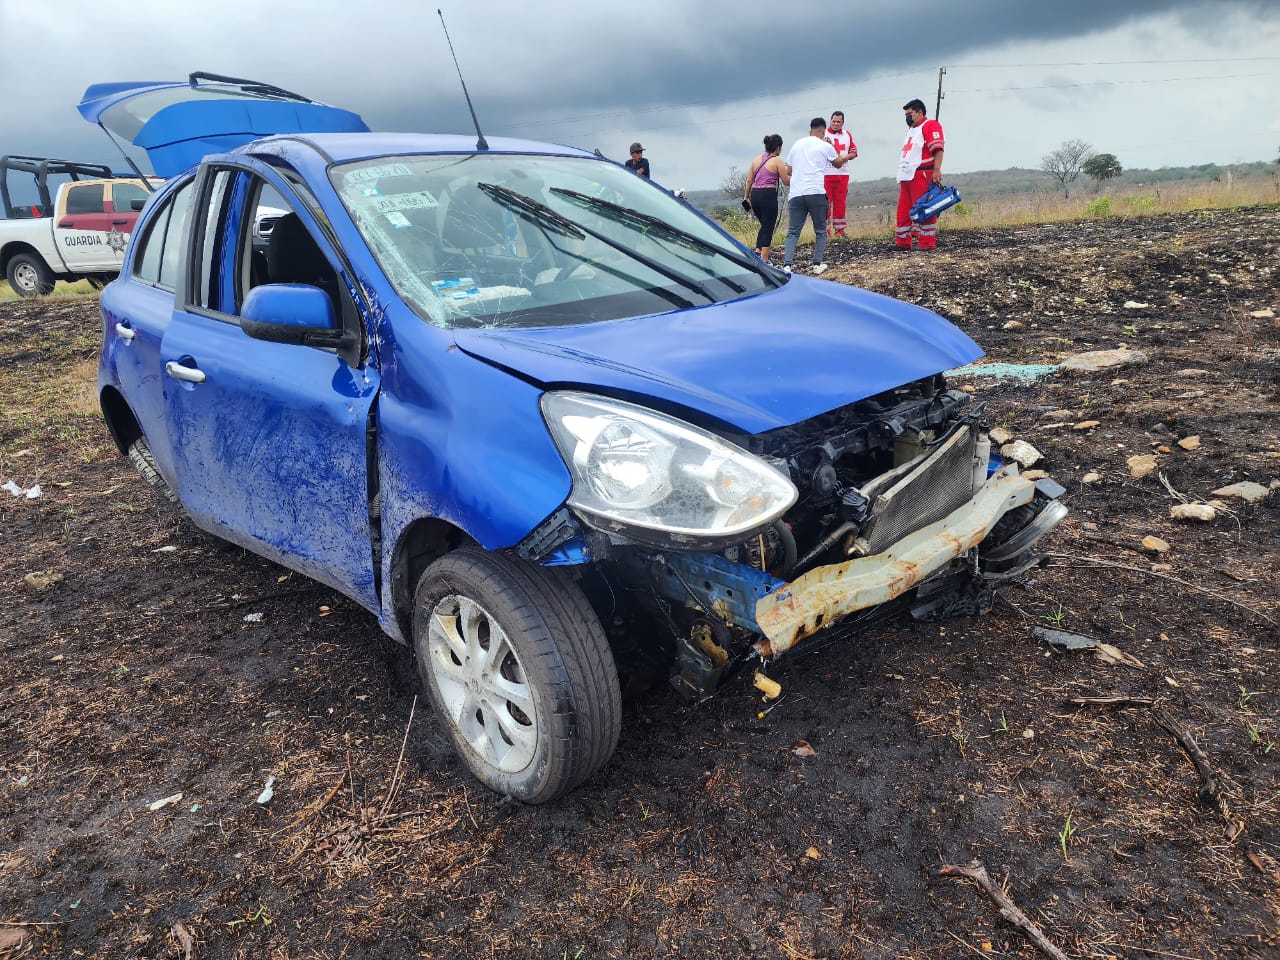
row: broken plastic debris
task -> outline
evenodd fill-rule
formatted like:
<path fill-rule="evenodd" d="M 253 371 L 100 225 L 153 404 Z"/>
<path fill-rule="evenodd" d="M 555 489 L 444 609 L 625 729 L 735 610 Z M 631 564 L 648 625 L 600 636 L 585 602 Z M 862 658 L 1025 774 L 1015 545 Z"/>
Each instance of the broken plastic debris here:
<path fill-rule="evenodd" d="M 262 622 L 264 615 L 259 612 L 247 614 L 243 618 L 243 622 L 248 623 L 257 623 Z"/>
<path fill-rule="evenodd" d="M 166 553 L 175 552 L 178 548 L 172 545 L 167 545 L 150 551 L 154 553 Z"/>
<path fill-rule="evenodd" d="M 5 484 L 0 485 L 0 489 L 10 492 L 14 497 L 24 497 L 27 499 L 35 499 L 41 496 L 42 492 L 40 485 L 37 484 L 29 488 L 23 488 L 10 479 Z"/>
<path fill-rule="evenodd" d="M 1035 638 L 1044 640 L 1054 646 L 1069 650 L 1086 649 L 1098 646 L 1099 640 L 1083 635 L 1036 626 L 1030 631 Z"/>
<path fill-rule="evenodd" d="M 757 669 L 754 674 L 753 685 L 763 694 L 765 699 L 770 700 L 775 700 L 781 695 L 782 689 L 778 683 L 765 675 Z"/>
<path fill-rule="evenodd" d="M 973 364 L 947 371 L 947 379 L 980 378 L 993 378 L 1001 380 L 1015 380 L 1027 385 L 1056 371 L 1058 367 L 1054 364 L 1022 364 L 999 362 Z"/>
<path fill-rule="evenodd" d="M 148 807 L 149 812 L 155 812 L 167 806 L 181 801 L 183 797 L 183 793 L 177 793 L 153 802 Z"/>
<path fill-rule="evenodd" d="M 274 790 L 275 776 L 269 776 L 263 789 L 257 798 L 256 802 L 260 805 L 266 805 L 274 798 Z"/>
<path fill-rule="evenodd" d="M 811 757 L 816 756 L 816 752 L 807 740 L 798 740 L 791 748 L 791 752 L 796 755 L 802 757 Z"/>

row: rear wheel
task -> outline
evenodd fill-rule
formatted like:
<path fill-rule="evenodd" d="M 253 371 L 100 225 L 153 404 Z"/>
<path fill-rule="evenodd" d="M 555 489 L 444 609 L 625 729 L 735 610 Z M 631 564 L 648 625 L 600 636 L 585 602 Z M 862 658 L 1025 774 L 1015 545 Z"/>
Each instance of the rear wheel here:
<path fill-rule="evenodd" d="M 135 467 L 145 480 L 163 497 L 170 502 L 175 504 L 179 502 L 178 496 L 159 472 L 154 459 L 145 438 L 140 437 L 128 447 L 128 455 Z"/>
<path fill-rule="evenodd" d="M 31 297 L 48 294 L 53 290 L 55 281 L 52 273 L 39 255 L 31 253 L 19 253 L 12 257 L 8 263 L 6 273 L 9 284 L 18 295 L 24 297 Z"/>
<path fill-rule="evenodd" d="M 493 790 L 528 803 L 545 803 L 571 791 L 603 766 L 614 751 L 620 733 L 620 692 L 616 665 L 599 620 L 577 584 L 549 570 L 467 546 L 445 556 L 427 568 L 416 590 L 413 639 L 421 681 L 438 714 L 444 719 L 459 754 L 476 777 Z"/>

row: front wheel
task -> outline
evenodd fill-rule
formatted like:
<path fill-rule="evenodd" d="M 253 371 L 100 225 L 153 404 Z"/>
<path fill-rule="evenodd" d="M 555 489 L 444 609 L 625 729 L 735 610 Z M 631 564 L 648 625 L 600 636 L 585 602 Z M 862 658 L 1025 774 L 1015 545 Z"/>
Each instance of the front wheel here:
<path fill-rule="evenodd" d="M 416 590 L 412 637 L 421 681 L 438 714 L 445 720 L 459 754 L 476 777 L 493 790 L 530 804 L 549 802 L 575 788 L 603 766 L 616 748 L 621 722 L 620 690 L 615 662 L 599 621 L 577 584 L 549 570 L 468 546 L 445 556 L 427 568 Z"/>
<path fill-rule="evenodd" d="M 55 278 L 41 257 L 32 253 L 18 253 L 9 260 L 6 273 L 10 286 L 21 297 L 33 297 L 50 293 L 54 289 Z"/>

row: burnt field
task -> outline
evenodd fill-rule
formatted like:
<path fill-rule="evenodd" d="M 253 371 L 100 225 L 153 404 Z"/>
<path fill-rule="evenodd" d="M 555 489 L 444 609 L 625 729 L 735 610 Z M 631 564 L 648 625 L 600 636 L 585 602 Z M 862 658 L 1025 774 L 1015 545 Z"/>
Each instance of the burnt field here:
<path fill-rule="evenodd" d="M 769 668 L 784 693 L 767 705 L 744 679 L 703 705 L 688 705 L 659 683 L 626 702 L 621 746 L 605 770 L 564 801 L 534 809 L 499 800 L 468 778 L 421 700 L 410 654 L 381 635 L 372 617 L 331 590 L 205 535 L 161 504 L 110 443 L 93 399 L 99 328 L 95 299 L 0 303 L 0 481 L 37 497 L 0 492 L 0 645 L 6 662 L 0 709 L 0 957 L 187 958 L 919 958 L 1039 955 L 976 884 L 938 870 L 975 861 L 1067 957 L 1280 957 L 1280 320 L 1280 210 L 1270 208 L 961 233 L 944 231 L 939 252 L 901 256 L 862 240 L 832 245 L 827 276 L 919 303 L 954 319 L 999 362 L 1054 365 L 1075 352 L 1129 347 L 1145 360 L 1091 373 L 1052 372 L 1039 379 L 961 377 L 995 423 L 1044 454 L 1040 467 L 1064 485 L 1071 514 L 1048 540 L 1051 562 L 1002 592 L 991 614 L 936 625 L 896 619 L 857 636 L 821 638 Z M 1042 629 L 1079 633 L 1108 646 L 1069 651 L 1044 642 Z M 1209 504 L 1212 520 L 1173 519 L 1170 508 Z M 1213 492 L 1249 480 L 1254 500 Z M 1074 703 L 1077 698 L 1129 698 L 1128 706 Z"/>

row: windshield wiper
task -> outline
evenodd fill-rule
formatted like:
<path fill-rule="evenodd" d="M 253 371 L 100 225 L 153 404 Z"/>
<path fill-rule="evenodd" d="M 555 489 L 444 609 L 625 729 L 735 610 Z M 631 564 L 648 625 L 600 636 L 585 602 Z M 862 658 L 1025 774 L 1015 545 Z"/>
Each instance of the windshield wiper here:
<path fill-rule="evenodd" d="M 624 254 L 659 274 L 699 294 L 714 303 L 717 299 L 702 282 L 632 249 L 600 232 L 568 219 L 550 207 L 536 200 L 497 184 L 479 182 L 476 186 L 491 198 L 527 218 L 542 223 L 555 225 L 562 230 L 567 228 L 578 232 L 578 239 L 589 236 Z M 685 306 L 693 306 L 693 302 L 685 300 Z"/>
<path fill-rule="evenodd" d="M 476 185 L 480 190 L 518 215 L 540 227 L 551 229 L 555 232 L 575 240 L 583 240 L 588 235 L 575 224 L 549 207 L 537 201 L 498 185 L 482 182 Z"/>
<path fill-rule="evenodd" d="M 623 223 L 655 230 L 695 248 L 718 255 L 763 277 L 777 287 L 781 282 L 772 268 L 766 269 L 763 261 L 719 246 L 646 213 L 572 190 L 552 187 L 550 192 Z M 745 292 L 745 288 L 725 278 L 720 280 L 739 292 Z"/>

